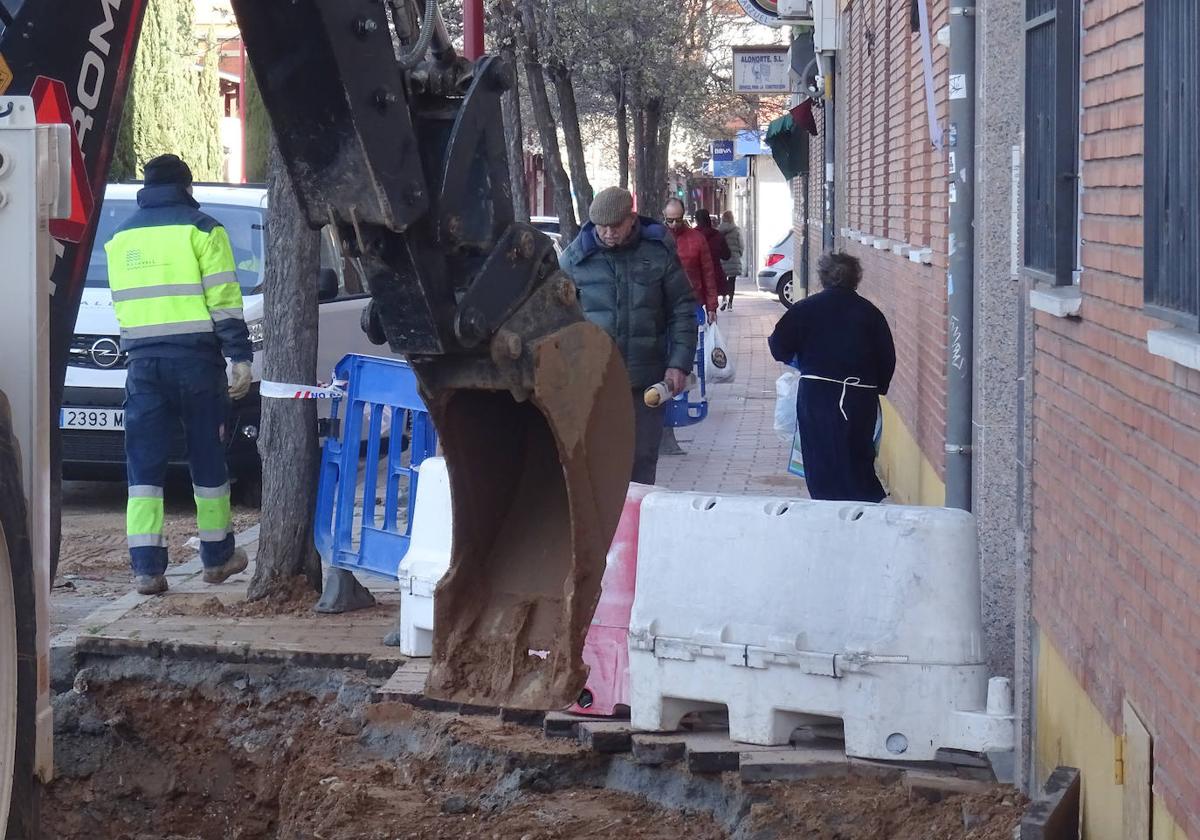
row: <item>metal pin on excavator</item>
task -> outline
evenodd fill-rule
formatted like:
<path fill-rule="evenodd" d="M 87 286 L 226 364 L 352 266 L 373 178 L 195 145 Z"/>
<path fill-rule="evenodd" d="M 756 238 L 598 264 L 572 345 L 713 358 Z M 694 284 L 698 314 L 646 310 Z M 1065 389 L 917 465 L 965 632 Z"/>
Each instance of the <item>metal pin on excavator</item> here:
<path fill-rule="evenodd" d="M 558 270 L 550 240 L 533 227 L 513 220 L 499 97 L 515 82 L 512 68 L 495 57 L 470 63 L 454 53 L 433 0 L 310 0 L 233 0 L 234 10 L 286 165 L 311 226 L 336 225 L 347 251 L 362 259 L 373 299 L 363 314 L 368 336 L 409 357 L 444 447 L 452 487 L 454 532 L 451 569 L 437 590 L 433 661 L 426 691 L 433 696 L 462 702 L 542 709 L 564 707 L 575 699 L 586 677 L 580 654 L 600 589 L 607 548 L 617 525 L 631 470 L 633 435 L 629 382 L 617 349 L 606 333 L 583 319 L 572 282 Z"/>

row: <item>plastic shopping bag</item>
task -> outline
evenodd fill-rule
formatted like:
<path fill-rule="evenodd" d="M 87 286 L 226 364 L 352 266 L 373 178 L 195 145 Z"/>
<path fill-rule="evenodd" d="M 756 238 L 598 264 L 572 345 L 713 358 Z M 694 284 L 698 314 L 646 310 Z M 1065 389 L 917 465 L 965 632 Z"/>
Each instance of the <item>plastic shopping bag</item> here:
<path fill-rule="evenodd" d="M 706 328 L 706 343 L 705 374 L 708 382 L 732 382 L 735 376 L 735 370 L 734 359 L 718 326 L 714 323 Z"/>
<path fill-rule="evenodd" d="M 792 441 L 797 427 L 797 412 L 796 408 L 800 373 L 794 370 L 788 370 L 779 376 L 776 382 L 776 400 L 774 418 L 774 429 L 782 442 L 787 443 Z"/>

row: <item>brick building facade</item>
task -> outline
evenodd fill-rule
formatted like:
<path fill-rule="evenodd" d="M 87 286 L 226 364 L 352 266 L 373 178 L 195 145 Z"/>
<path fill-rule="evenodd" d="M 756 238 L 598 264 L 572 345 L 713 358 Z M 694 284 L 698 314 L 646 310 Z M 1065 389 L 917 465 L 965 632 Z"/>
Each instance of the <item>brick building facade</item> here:
<path fill-rule="evenodd" d="M 1021 734 L 1018 779 L 1032 789 L 1060 763 L 1082 768 L 1084 783 L 1083 822 L 1085 837 L 1200 838 L 1200 398 L 1200 64 L 1200 4 L 1192 0 L 989 0 L 977 9 L 975 272 L 975 495 L 992 666 L 1002 659 L 1015 674 Z M 922 40 L 909 23 L 910 2 L 843 0 L 833 100 L 818 112 L 809 179 L 795 182 L 797 266 L 807 229 L 812 290 L 818 289 L 814 264 L 829 240 L 864 263 L 863 292 L 884 310 L 895 334 L 899 365 L 887 403 L 880 467 L 897 502 L 943 504 L 950 181 L 949 54 L 944 39 L 932 38 L 932 103 L 946 148 L 931 144 Z M 925 0 L 934 37 L 949 23 L 950 0 Z M 826 129 L 833 131 L 832 185 L 826 183 Z"/>
<path fill-rule="evenodd" d="M 1153 141 L 1146 126 L 1147 74 L 1144 59 L 1171 61 L 1169 52 L 1148 53 L 1145 32 L 1148 14 L 1168 15 L 1179 0 L 1093 0 L 1081 6 L 1079 157 L 1081 161 L 1078 270 L 1078 317 L 1056 317 L 1061 312 L 1037 311 L 1034 336 L 1033 607 L 1043 646 L 1052 646 L 1113 736 L 1124 734 L 1131 713 L 1154 740 L 1151 779 L 1143 781 L 1185 836 L 1200 837 L 1200 533 L 1196 528 L 1200 490 L 1200 372 L 1150 352 L 1148 334 L 1175 326 L 1147 313 L 1146 228 L 1147 146 Z M 1198 31 L 1190 33 L 1191 65 L 1179 64 L 1180 85 L 1200 86 L 1195 60 Z M 1190 231 L 1175 232 L 1192 240 L 1192 278 L 1200 268 L 1195 242 L 1200 221 L 1192 215 Z M 1192 171 L 1190 180 L 1170 187 L 1200 193 L 1200 172 Z M 1189 137 L 1172 132 L 1173 154 L 1186 155 Z M 1039 699 L 1039 713 L 1052 717 L 1061 698 Z M 1127 793 L 1109 790 L 1103 813 L 1116 815 L 1112 800 Z M 1081 744 L 1067 744 L 1068 751 L 1083 752 Z M 1197 342 L 1193 309 L 1191 339 Z M 1192 2 L 1192 24 L 1200 20 Z"/>

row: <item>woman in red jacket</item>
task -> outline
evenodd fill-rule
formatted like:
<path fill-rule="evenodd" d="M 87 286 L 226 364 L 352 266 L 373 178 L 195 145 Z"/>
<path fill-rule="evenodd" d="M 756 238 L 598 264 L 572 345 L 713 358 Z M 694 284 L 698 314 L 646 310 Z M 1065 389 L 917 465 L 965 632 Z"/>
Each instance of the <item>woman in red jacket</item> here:
<path fill-rule="evenodd" d="M 707 240 L 703 233 L 689 225 L 684 217 L 684 206 L 679 200 L 672 198 L 664 206 L 664 223 L 673 236 L 678 255 L 690 282 L 697 300 L 706 310 L 709 324 L 715 323 L 718 304 L 718 272 Z"/>

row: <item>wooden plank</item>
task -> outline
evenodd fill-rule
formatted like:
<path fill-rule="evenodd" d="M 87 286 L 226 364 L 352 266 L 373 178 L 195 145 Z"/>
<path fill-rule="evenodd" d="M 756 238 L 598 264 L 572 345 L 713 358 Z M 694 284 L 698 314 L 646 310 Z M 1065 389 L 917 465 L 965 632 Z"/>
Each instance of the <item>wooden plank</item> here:
<path fill-rule="evenodd" d="M 1078 768 L 1059 767 L 1050 776 L 1039 795 L 1027 808 L 1021 820 L 1019 834 L 1020 840 L 1079 840 L 1080 834 L 1079 820 L 1080 816 L 1081 778 Z"/>
<path fill-rule="evenodd" d="M 633 735 L 631 748 L 633 759 L 636 763 L 651 766 L 659 766 L 678 762 L 686 759 L 686 733 L 637 733 Z"/>
<path fill-rule="evenodd" d="M 425 683 L 429 670 L 428 660 L 409 660 L 398 667 L 382 686 L 373 693 L 373 701 L 378 702 L 399 701 L 411 703 L 423 695 Z"/>
<path fill-rule="evenodd" d="M 577 726 L 584 718 L 563 712 L 554 711 L 546 713 L 543 723 L 543 733 L 549 738 L 569 738 L 574 739 L 578 738 Z"/>
<path fill-rule="evenodd" d="M 730 741 L 725 733 L 708 732 L 686 733 L 684 738 L 686 763 L 690 773 L 714 773 L 736 771 L 740 768 L 740 752 L 748 746 Z"/>
<path fill-rule="evenodd" d="M 891 763 L 877 760 L 851 757 L 847 760 L 850 775 L 860 778 L 873 779 L 885 784 L 891 784 L 899 782 L 904 772 L 904 768 Z"/>
<path fill-rule="evenodd" d="M 632 745 L 633 728 L 628 722 L 597 719 L 586 719 L 578 722 L 576 727 L 580 743 L 585 747 L 599 753 L 609 754 L 630 752 Z"/>
<path fill-rule="evenodd" d="M 503 722 L 539 728 L 543 727 L 545 717 L 547 713 L 543 711 L 539 711 L 518 709 L 501 708 L 499 713 L 500 719 Z"/>
<path fill-rule="evenodd" d="M 1152 787 L 1152 738 L 1138 713 L 1127 698 L 1123 705 L 1124 736 L 1123 751 L 1123 840 L 1149 840 L 1151 835 Z"/>
<path fill-rule="evenodd" d="M 997 789 L 994 783 L 961 778 L 957 776 L 916 770 L 909 770 L 904 773 L 904 785 L 911 799 L 923 799 L 930 802 L 937 802 L 951 795 L 970 794 L 991 794 Z"/>
<path fill-rule="evenodd" d="M 849 775 L 849 763 L 843 751 L 836 749 L 814 749 L 802 748 L 783 751 L 745 751 L 740 754 L 739 774 L 743 783 L 759 783 L 775 781 L 839 778 Z"/>

